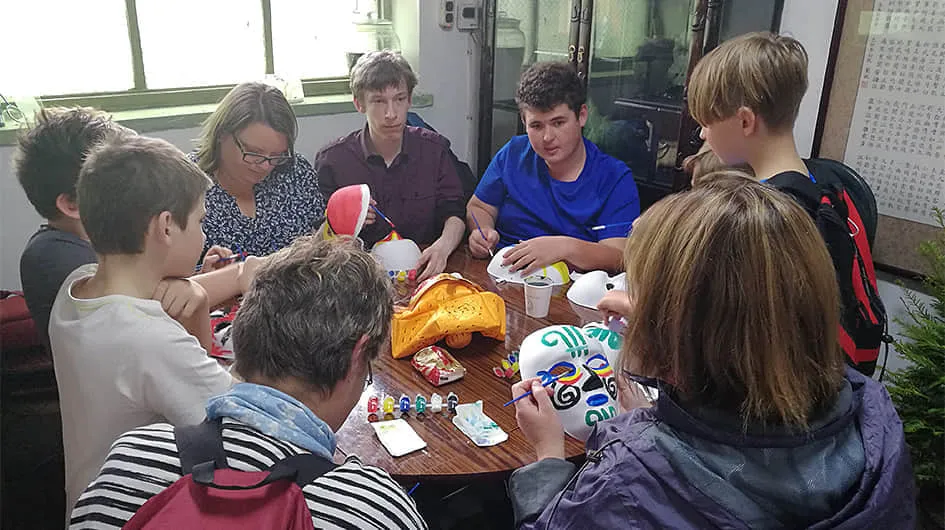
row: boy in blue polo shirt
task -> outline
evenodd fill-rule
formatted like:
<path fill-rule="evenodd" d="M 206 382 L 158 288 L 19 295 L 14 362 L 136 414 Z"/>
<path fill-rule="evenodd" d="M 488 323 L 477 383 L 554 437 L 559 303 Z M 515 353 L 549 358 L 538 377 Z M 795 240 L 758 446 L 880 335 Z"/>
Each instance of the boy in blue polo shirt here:
<path fill-rule="evenodd" d="M 558 261 L 563 261 L 573 268 L 584 270 L 619 270 L 626 235 L 640 211 L 639 197 L 630 169 L 622 162 L 602 152 L 581 134 L 587 118 L 586 94 L 583 84 L 572 66 L 566 63 L 547 62 L 533 64 L 522 76 L 516 97 L 528 135 L 513 137 L 494 157 L 467 206 L 467 224 L 470 230 L 469 247 L 474 257 L 487 258 L 493 248 L 515 245 L 504 257 L 504 263 L 527 274 Z"/>

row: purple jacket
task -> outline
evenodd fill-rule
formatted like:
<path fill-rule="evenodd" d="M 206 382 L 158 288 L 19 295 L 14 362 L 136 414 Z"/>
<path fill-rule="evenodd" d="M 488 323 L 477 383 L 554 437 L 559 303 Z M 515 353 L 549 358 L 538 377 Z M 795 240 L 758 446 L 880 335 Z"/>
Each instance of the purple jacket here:
<path fill-rule="evenodd" d="M 518 528 L 722 528 L 907 529 L 915 526 L 915 485 L 901 422 L 884 387 L 854 371 L 847 370 L 845 385 L 834 405 L 811 424 L 810 432 L 799 433 L 777 428 L 751 429 L 743 435 L 738 419 L 707 410 L 686 411 L 663 392 L 654 408 L 636 410 L 599 424 L 587 442 L 588 455 L 585 464 L 575 474 L 573 464 L 560 459 L 546 459 L 515 471 L 508 484 Z"/>

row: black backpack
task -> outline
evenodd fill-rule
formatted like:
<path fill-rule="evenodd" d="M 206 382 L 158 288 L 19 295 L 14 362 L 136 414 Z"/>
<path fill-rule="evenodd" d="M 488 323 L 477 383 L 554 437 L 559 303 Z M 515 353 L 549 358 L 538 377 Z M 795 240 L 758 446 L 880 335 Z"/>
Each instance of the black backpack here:
<path fill-rule="evenodd" d="M 887 334 L 887 317 L 884 305 L 878 294 L 875 272 L 865 225 L 851 197 L 839 177 L 819 172 L 816 183 L 806 176 L 796 172 L 785 172 L 768 179 L 768 184 L 793 196 L 810 214 L 827 245 L 836 272 L 841 302 L 840 343 L 849 364 L 865 375 L 872 376 L 875 370 L 881 345 L 890 340 Z"/>

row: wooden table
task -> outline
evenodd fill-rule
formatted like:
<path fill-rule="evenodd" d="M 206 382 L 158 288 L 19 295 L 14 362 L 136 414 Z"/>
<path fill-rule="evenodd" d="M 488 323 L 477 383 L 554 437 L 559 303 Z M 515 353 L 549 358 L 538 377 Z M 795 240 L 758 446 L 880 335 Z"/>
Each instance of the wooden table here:
<path fill-rule="evenodd" d="M 341 454 L 357 454 L 365 463 L 385 469 L 395 478 L 402 480 L 432 480 L 455 481 L 504 477 L 516 469 L 535 461 L 534 451 L 517 425 L 514 406 L 502 407 L 510 398 L 512 381 L 496 377 L 491 371 L 513 350 L 517 350 L 524 338 L 533 331 L 552 324 L 583 324 L 582 320 L 565 296 L 566 286 L 555 288 L 548 317 L 542 320 L 525 315 L 523 286 L 514 284 L 496 285 L 486 271 L 488 260 L 473 259 L 464 245 L 449 257 L 446 272 L 459 272 L 485 289 L 498 293 L 506 302 L 507 333 L 504 343 L 475 334 L 472 343 L 463 349 L 448 349 L 467 370 L 464 379 L 434 388 L 410 363 L 411 357 L 393 359 L 389 352 L 383 352 L 373 364 L 374 382 L 366 391 L 337 434 L 337 447 Z M 403 393 L 413 401 L 418 393 L 429 399 L 432 393 L 437 392 L 444 398 L 451 391 L 456 393 L 461 404 L 482 400 L 484 412 L 509 434 L 508 440 L 493 447 L 480 448 L 453 425 L 447 415 L 427 413 L 419 419 L 413 409 L 406 420 L 428 445 L 426 449 L 395 458 L 384 449 L 367 419 L 366 402 L 371 395 L 392 395 L 397 401 Z M 584 443 L 566 436 L 566 455 L 571 459 L 581 459 L 584 453 Z M 594 315 L 582 312 L 585 319 Z"/>

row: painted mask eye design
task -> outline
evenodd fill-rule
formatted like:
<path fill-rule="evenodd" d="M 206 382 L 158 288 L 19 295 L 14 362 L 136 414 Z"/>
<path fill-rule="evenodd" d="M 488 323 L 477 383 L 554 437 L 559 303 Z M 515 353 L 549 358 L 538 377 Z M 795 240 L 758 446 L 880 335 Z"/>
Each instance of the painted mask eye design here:
<path fill-rule="evenodd" d="M 617 400 L 617 391 L 616 382 L 613 370 L 605 356 L 601 354 L 597 354 L 587 359 L 585 363 L 585 367 L 596 375 L 600 380 L 602 385 L 613 400 Z M 599 398 L 598 402 L 593 404 L 588 401 L 588 405 L 593 406 L 601 406 L 607 401 Z"/>
<path fill-rule="evenodd" d="M 584 375 L 579 366 L 567 361 L 560 361 L 552 365 L 548 371 L 540 371 L 537 375 L 541 378 L 543 383 L 546 383 L 553 378 L 557 374 L 561 374 L 555 382 L 550 385 L 553 390 L 552 399 L 553 404 L 557 410 L 566 410 L 571 408 L 580 402 L 582 391 L 580 383 Z"/>

